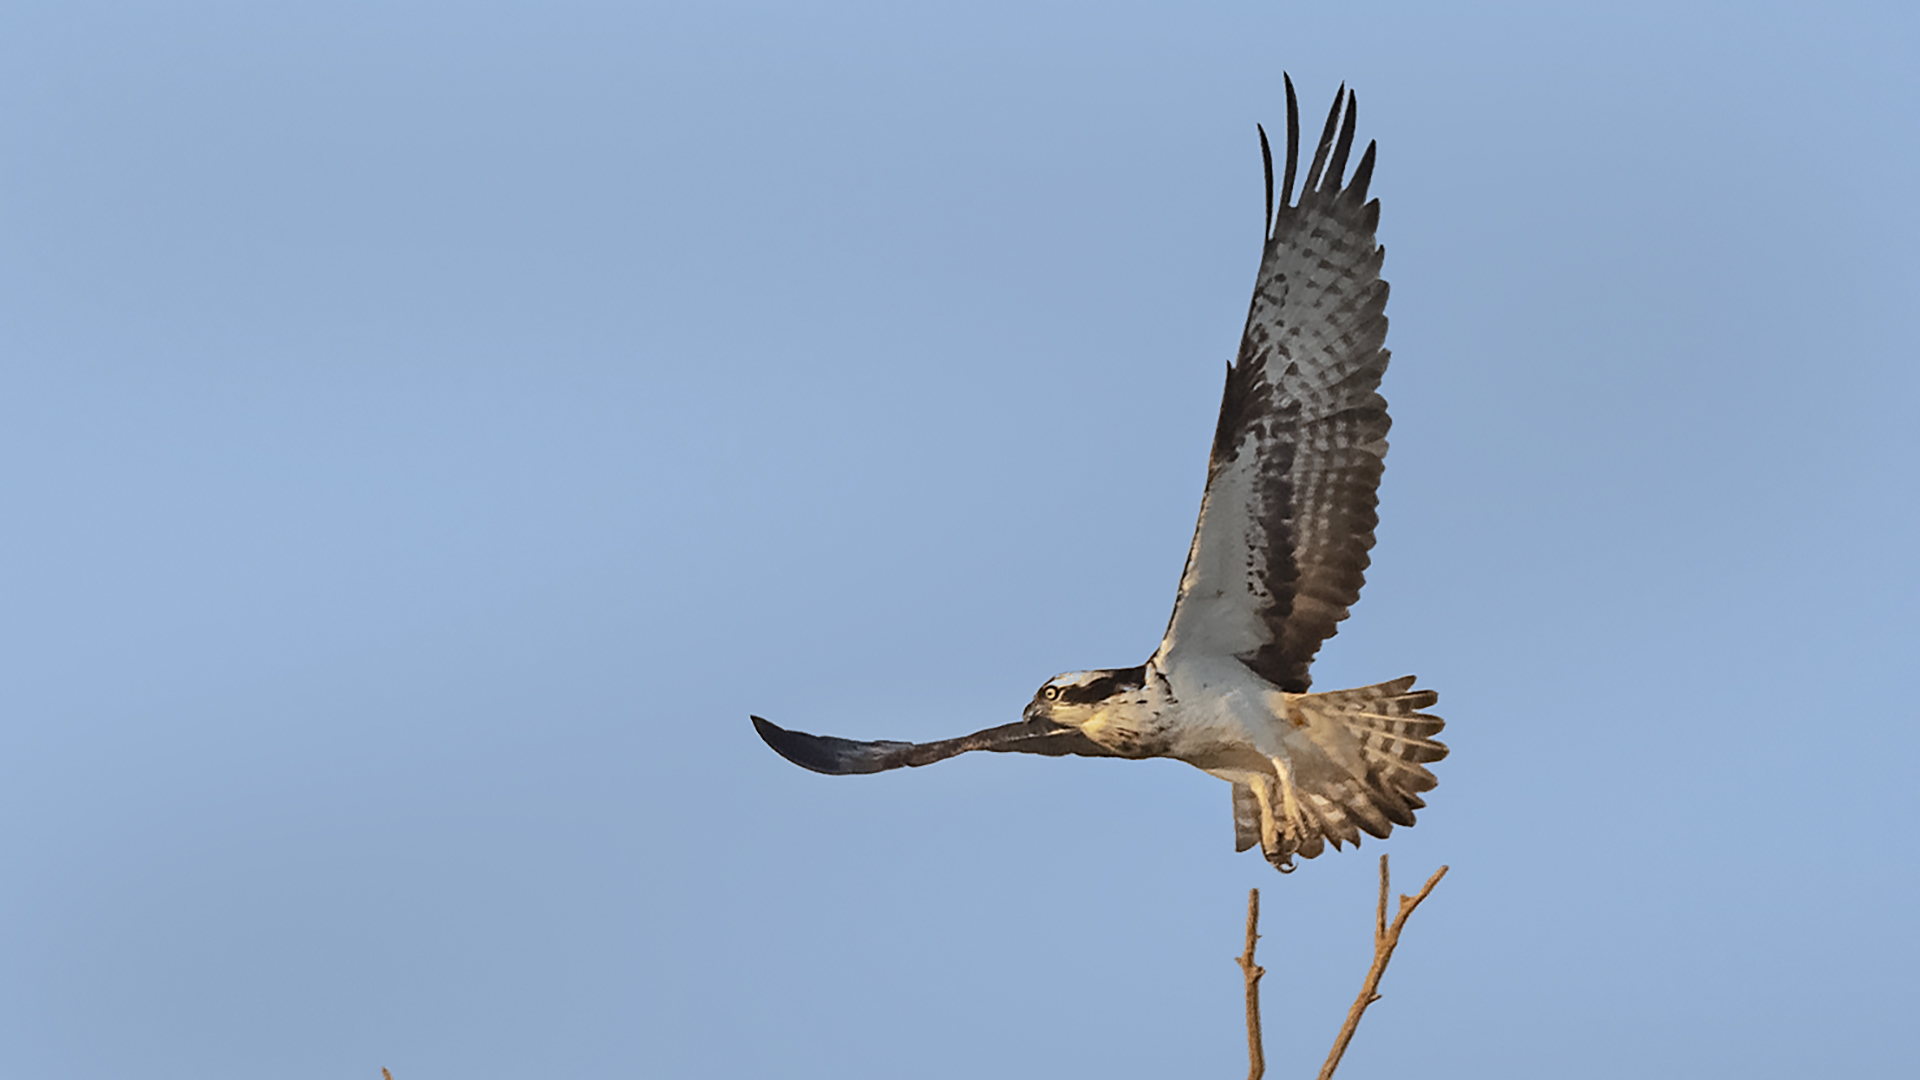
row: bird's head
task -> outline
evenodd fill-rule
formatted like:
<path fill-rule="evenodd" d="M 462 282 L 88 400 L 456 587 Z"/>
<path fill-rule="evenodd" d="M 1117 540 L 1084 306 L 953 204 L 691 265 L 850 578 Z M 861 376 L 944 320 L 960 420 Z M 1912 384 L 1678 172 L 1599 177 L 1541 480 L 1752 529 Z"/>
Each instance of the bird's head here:
<path fill-rule="evenodd" d="M 1144 666 L 1126 669 L 1108 669 L 1065 673 L 1049 680 L 1036 693 L 1022 715 L 1027 720 L 1043 719 L 1074 728 L 1083 728 L 1102 713 L 1122 703 L 1130 703 L 1141 697 L 1145 681 Z"/>

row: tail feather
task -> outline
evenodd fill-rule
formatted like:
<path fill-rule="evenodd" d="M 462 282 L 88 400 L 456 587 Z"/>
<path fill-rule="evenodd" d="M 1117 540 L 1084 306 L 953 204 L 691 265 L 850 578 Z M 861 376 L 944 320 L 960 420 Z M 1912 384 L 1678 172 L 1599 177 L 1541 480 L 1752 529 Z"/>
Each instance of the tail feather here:
<path fill-rule="evenodd" d="M 1343 842 L 1358 846 L 1360 842 L 1360 827 L 1346 810 L 1323 795 L 1315 793 L 1309 796 L 1308 802 L 1312 805 L 1319 820 L 1321 831 L 1338 851 Z"/>
<path fill-rule="evenodd" d="M 1261 813 L 1257 797 L 1249 785 L 1235 782 L 1232 787 L 1233 808 L 1236 838 L 1236 852 L 1243 852 L 1261 843 Z"/>
<path fill-rule="evenodd" d="M 1376 792 L 1361 792 L 1346 799 L 1346 808 L 1354 817 L 1358 825 L 1374 838 L 1384 838 L 1389 835 L 1395 822 L 1382 804 L 1386 801 Z M 1411 820 L 1398 823 L 1410 825 Z"/>
<path fill-rule="evenodd" d="M 1298 787 L 1299 820 L 1281 822 L 1280 851 L 1266 853 L 1278 865 L 1294 855 L 1309 859 L 1321 853 L 1325 842 L 1359 844 L 1361 831 L 1378 839 L 1389 835 L 1394 825 L 1413 826 L 1416 811 L 1426 806 L 1419 793 L 1433 789 L 1438 780 L 1426 766 L 1447 756 L 1448 748 L 1435 738 L 1446 726 L 1440 717 L 1419 711 L 1437 704 L 1438 696 L 1433 690 L 1414 689 L 1414 676 L 1365 687 L 1306 695 L 1290 699 L 1304 723 L 1301 733 L 1321 755 L 1313 766 L 1296 761 L 1292 781 Z"/>

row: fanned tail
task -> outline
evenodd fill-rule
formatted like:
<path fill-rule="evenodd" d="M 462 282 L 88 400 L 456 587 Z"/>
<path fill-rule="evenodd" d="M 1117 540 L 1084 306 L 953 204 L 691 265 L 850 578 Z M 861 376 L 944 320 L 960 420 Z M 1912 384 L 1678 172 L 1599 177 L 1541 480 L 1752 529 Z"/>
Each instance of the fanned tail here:
<path fill-rule="evenodd" d="M 1449 749 L 1435 738 L 1444 727 L 1442 718 L 1420 711 L 1437 703 L 1437 692 L 1414 689 L 1415 677 L 1411 676 L 1365 687 L 1291 697 L 1288 720 L 1298 737 L 1289 741 L 1299 748 L 1288 771 L 1279 776 L 1274 804 L 1275 832 L 1272 842 L 1262 845 L 1269 860 L 1286 869 L 1294 856 L 1314 858 L 1330 840 L 1337 851 L 1345 843 L 1359 844 L 1361 833 L 1384 839 L 1395 825 L 1413 826 L 1415 810 L 1425 807 L 1420 794 L 1435 787 L 1438 781 L 1426 765 L 1444 759 Z M 1241 824 L 1241 798 L 1236 790 L 1236 834 L 1246 840 L 1248 831 Z"/>

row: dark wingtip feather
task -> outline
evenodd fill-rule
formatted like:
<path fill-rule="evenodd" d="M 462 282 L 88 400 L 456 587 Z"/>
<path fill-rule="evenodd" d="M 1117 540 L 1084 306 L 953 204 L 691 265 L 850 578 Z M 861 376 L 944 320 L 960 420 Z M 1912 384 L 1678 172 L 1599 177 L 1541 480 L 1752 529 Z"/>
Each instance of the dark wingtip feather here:
<path fill-rule="evenodd" d="M 1296 93 L 1289 75 L 1283 73 L 1287 102 L 1287 152 L 1280 204 L 1283 208 L 1290 204 L 1298 160 L 1299 140 L 1299 119 Z"/>
<path fill-rule="evenodd" d="M 912 744 L 885 742 L 861 742 L 834 737 L 820 736 L 785 729 L 757 716 L 750 716 L 756 731 L 767 745 L 787 760 L 811 771 L 831 775 L 866 774 L 906 765 L 895 752 Z"/>
<path fill-rule="evenodd" d="M 1333 102 L 1302 190 L 1302 195 L 1318 189 L 1323 169 L 1335 138 L 1343 104 L 1347 95 L 1343 82 Z"/>
<path fill-rule="evenodd" d="M 1347 105 L 1344 120 L 1341 125 L 1337 143 L 1323 181 L 1323 189 L 1330 192 L 1337 192 L 1341 186 L 1357 124 L 1357 94 L 1351 92 L 1346 95 Z"/>
<path fill-rule="evenodd" d="M 1365 203 L 1368 189 L 1375 164 L 1377 142 L 1370 140 L 1356 169 L 1348 190 L 1348 196 L 1356 203 Z"/>
<path fill-rule="evenodd" d="M 1256 123 L 1259 136 L 1263 164 L 1265 185 L 1265 211 L 1263 237 L 1270 236 L 1273 225 L 1274 197 L 1274 183 L 1273 162 L 1269 141 L 1262 125 Z"/>

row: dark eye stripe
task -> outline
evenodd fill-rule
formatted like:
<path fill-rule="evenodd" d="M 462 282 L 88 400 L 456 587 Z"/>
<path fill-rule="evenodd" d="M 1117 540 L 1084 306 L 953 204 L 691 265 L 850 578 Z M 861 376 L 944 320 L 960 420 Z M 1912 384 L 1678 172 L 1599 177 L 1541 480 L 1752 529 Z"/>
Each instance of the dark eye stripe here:
<path fill-rule="evenodd" d="M 1061 689 L 1060 699 L 1063 703 L 1085 705 L 1098 703 L 1116 695 L 1143 688 L 1145 672 L 1143 666 L 1112 671 L 1082 686 L 1070 686 Z"/>

